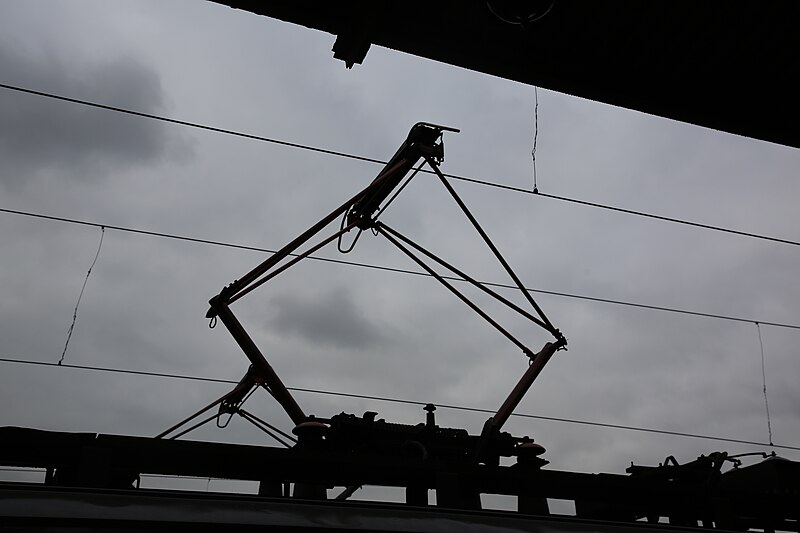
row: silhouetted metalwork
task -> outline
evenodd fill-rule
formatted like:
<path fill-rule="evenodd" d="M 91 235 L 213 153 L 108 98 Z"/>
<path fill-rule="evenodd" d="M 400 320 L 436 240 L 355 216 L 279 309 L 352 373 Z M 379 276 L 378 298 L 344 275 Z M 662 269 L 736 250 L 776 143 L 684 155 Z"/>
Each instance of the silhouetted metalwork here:
<path fill-rule="evenodd" d="M 719 451 L 682 465 L 671 457 L 658 467 L 630 466 L 628 476 L 547 471 L 543 447 L 527 436 L 515 437 L 501 429 L 555 352 L 566 347 L 566 338 L 556 329 L 440 170 L 444 157 L 443 133 L 454 129 L 419 122 L 372 183 L 210 300 L 206 318 L 223 323 L 249 360 L 249 368 L 235 388 L 153 439 L 106 435 L 57 433 L 18 428 L 0 428 L 0 465 L 46 469 L 44 489 L 0 484 L 0 517 L 7 523 L 29 526 L 39 510 L 50 517 L 48 524 L 65 522 L 76 527 L 105 527 L 108 517 L 131 528 L 141 519 L 121 511 L 102 511 L 97 517 L 85 509 L 143 507 L 162 508 L 136 490 L 144 473 L 259 481 L 258 497 L 273 508 L 292 508 L 292 525 L 271 516 L 258 517 L 252 525 L 313 527 L 333 527 L 323 519 L 309 526 L 301 517 L 320 510 L 315 500 L 328 500 L 328 490 L 341 486 L 335 502 L 344 502 L 366 484 L 405 488 L 406 504 L 418 509 L 428 505 L 428 491 L 435 490 L 437 508 L 469 510 L 462 520 L 485 523 L 486 529 L 508 527 L 506 520 L 480 513 L 484 493 L 516 496 L 518 516 L 550 516 L 547 498 L 573 500 L 576 519 L 621 522 L 668 520 L 671 525 L 725 529 L 798 530 L 800 491 L 800 464 L 771 456 L 758 464 L 741 468 L 741 458 Z M 528 356 L 530 365 L 494 415 L 487 420 L 480 435 L 436 424 L 435 405 L 425 405 L 425 421 L 417 424 L 394 424 L 378 418 L 375 412 L 318 417 L 304 412 L 230 308 L 234 302 L 337 239 L 340 251 L 351 252 L 358 238 L 342 248 L 342 237 L 354 230 L 359 234 L 370 229 L 409 257 Z M 377 219 L 421 168 L 420 160 L 431 168 L 530 305 L 528 311 Z M 536 352 L 450 283 L 451 278 L 465 281 L 555 337 Z M 176 439 L 213 420 L 222 428 L 237 414 L 287 448 L 275 448 L 183 441 Z M 272 395 L 294 423 L 293 436 L 242 408 L 245 402 L 260 387 Z M 355 528 L 365 530 L 397 530 L 396 518 L 410 514 L 393 507 L 386 520 Z M 360 524 L 367 511 L 357 506 L 339 509 L 349 524 Z M 299 254 L 295 253 L 341 216 L 340 228 Z M 420 531 L 437 531 L 438 513 L 421 519 Z M 182 517 L 166 521 L 192 521 L 179 504 L 171 508 Z M 220 518 L 216 526 L 242 525 L 241 519 Z M 115 500 L 109 501 L 95 491 L 116 488 Z M 28 512 L 14 512 L 13 502 L 26 501 Z M 249 497 L 237 496 L 232 501 L 246 506 Z M 516 523 L 522 531 L 531 527 L 532 522 Z M 511 466 L 501 465 L 501 458 L 514 458 Z M 732 462 L 735 468 L 723 473 L 724 463 Z M 432 265 L 448 270 L 447 280 Z M 289 497 L 303 504 L 286 506 Z"/>
<path fill-rule="evenodd" d="M 627 475 L 578 473 L 541 469 L 536 445 L 523 446 L 531 453 L 520 455 L 512 467 L 452 461 L 451 449 L 463 450 L 460 441 L 472 439 L 464 431 L 438 427 L 431 417 L 414 427 L 389 424 L 368 413 L 364 418 L 347 415 L 326 434 L 337 442 L 337 447 L 323 450 L 314 445 L 315 436 L 292 449 L 85 433 L 63 433 L 11 427 L 0 428 L 0 466 L 45 468 L 43 484 L 0 482 L 0 528 L 14 526 L 130 527 L 150 520 L 149 527 L 175 528 L 184 521 L 231 527 L 244 524 L 280 527 L 299 526 L 306 516 L 319 516 L 319 522 L 301 524 L 310 529 L 334 527 L 333 520 L 359 531 L 447 531 L 437 520 L 448 517 L 450 532 L 456 523 L 483 525 L 486 531 L 535 531 L 546 525 L 556 532 L 594 531 L 617 532 L 621 524 L 647 531 L 658 520 L 676 526 L 731 530 L 798 531 L 800 488 L 800 463 L 772 456 L 751 466 L 738 467 L 739 458 L 719 451 L 682 465 L 670 457 L 661 466 L 630 466 Z M 258 481 L 258 495 L 193 493 L 137 489 L 139 479 L 147 474 Z M 318 502 L 329 492 L 351 494 L 361 485 L 406 487 L 406 504 L 369 504 L 339 501 Z M 489 494 L 514 495 L 517 499 L 517 512 L 481 513 L 479 496 Z M 575 517 L 554 522 L 547 504 L 547 498 L 574 501 Z M 364 449 L 358 437 L 366 434 L 383 436 L 375 442 L 393 452 L 393 456 Z M 368 527 L 361 523 L 369 509 L 380 510 L 381 520 Z M 429 491 L 436 491 L 436 512 L 425 512 Z M 395 437 L 407 437 L 414 431 L 418 445 Z M 721 471 L 726 461 L 735 464 L 731 470 Z M 422 450 L 427 438 L 436 444 Z M 658 524 L 658 531 L 666 531 L 666 524 Z M 447 509 L 464 509 L 457 515 Z"/>
<path fill-rule="evenodd" d="M 699 2 L 695 0 L 606 0 L 601 2 L 553 0 L 489 0 L 374 2 L 295 0 L 256 2 L 252 0 L 214 0 L 214 2 L 335 35 L 334 56 L 350 67 L 365 60 L 370 44 L 555 91 L 683 122 L 799 148 L 800 133 L 794 125 L 800 122 L 800 107 L 795 96 L 800 93 L 800 84 L 795 57 L 800 49 L 800 32 L 796 31 L 800 3 L 790 0 L 775 0 L 768 2 Z"/>
<path fill-rule="evenodd" d="M 477 464 L 498 465 L 500 457 L 529 456 L 542 454 L 545 450 L 527 437 L 518 438 L 502 432 L 503 425 L 554 353 L 566 346 L 566 339 L 553 325 L 439 168 L 444 159 L 443 133 L 456 129 L 425 123 L 419 123 L 412 127 L 404 142 L 378 175 L 367 187 L 334 210 L 249 272 L 226 287 L 212 299 L 206 317 L 214 323 L 218 318 L 230 332 L 251 363 L 247 372 L 235 389 L 156 437 L 163 438 L 173 433 L 173 439 L 214 420 L 239 414 L 284 445 L 289 445 L 267 423 L 242 410 L 241 406 L 256 388 L 263 387 L 279 402 L 295 425 L 294 433 L 299 437 L 298 446 L 324 451 L 361 451 L 388 457 L 409 454 L 423 458 L 433 457 L 462 465 Z M 521 350 L 531 363 L 522 378 L 495 415 L 488 420 L 480 436 L 470 436 L 465 430 L 441 428 L 432 423 L 419 427 L 374 421 L 374 413 L 360 417 L 343 413 L 329 418 L 307 416 L 232 311 L 231 304 L 335 240 L 339 241 L 339 250 L 346 253 L 353 249 L 361 233 L 367 230 L 382 236 L 409 257 Z M 529 312 L 377 219 L 420 169 L 426 163 L 434 172 L 531 307 Z M 431 261 L 487 294 L 521 316 L 552 334 L 556 342 L 548 343 L 537 353 L 444 278 L 427 261 Z M 326 229 L 337 217 L 342 217 L 340 229 L 299 253 L 295 252 Z M 194 423 L 188 430 L 183 427 L 218 406 L 218 414 Z M 342 247 L 342 237 L 353 230 L 358 232 L 348 247 Z M 526 461 L 527 466 L 540 466 L 548 462 L 537 458 Z M 476 493 L 460 487 L 470 493 L 464 497 L 475 503 Z M 320 491 L 310 486 L 302 489 L 316 494 Z M 346 490 L 340 497 L 348 497 Z"/>

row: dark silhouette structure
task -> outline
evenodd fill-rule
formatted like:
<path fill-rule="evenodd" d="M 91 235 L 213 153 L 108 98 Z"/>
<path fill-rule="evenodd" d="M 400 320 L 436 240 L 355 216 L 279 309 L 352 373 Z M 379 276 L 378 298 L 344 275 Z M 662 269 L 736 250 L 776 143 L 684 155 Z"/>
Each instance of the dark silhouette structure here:
<path fill-rule="evenodd" d="M 657 467 L 631 466 L 627 475 L 589 474 L 547 470 L 543 447 L 528 437 L 514 437 L 501 428 L 556 351 L 566 347 L 566 337 L 554 327 L 440 170 L 444 155 L 443 134 L 455 129 L 419 122 L 371 184 L 211 299 L 207 319 L 223 322 L 251 364 L 235 389 L 154 438 L 50 432 L 14 427 L 0 428 L 0 466 L 44 469 L 44 484 L 0 483 L 0 532 L 4 528 L 55 531 L 81 529 L 170 530 L 241 529 L 396 531 L 446 531 L 467 526 L 492 531 L 527 530 L 543 527 L 565 532 L 585 528 L 614 532 L 625 524 L 643 529 L 665 519 L 672 526 L 739 530 L 798 531 L 800 512 L 800 464 L 765 454 L 762 463 L 742 468 L 740 458 L 719 451 L 682 465 L 670 457 Z M 334 240 L 344 254 L 352 250 L 364 230 L 387 239 L 516 346 L 531 362 L 516 386 L 478 435 L 436 424 L 435 405 L 425 405 L 425 421 L 415 425 L 387 423 L 373 412 L 317 417 L 304 412 L 230 308 L 233 303 Z M 384 223 L 378 218 L 424 165 L 430 167 L 524 297 L 527 311 Z M 139 489 L 142 475 L 192 476 L 258 481 L 258 495 L 215 495 Z M 448 281 L 454 277 L 472 285 L 554 337 L 536 353 Z M 213 419 L 219 422 L 238 414 L 289 449 L 176 440 Z M 261 388 L 271 394 L 295 424 L 291 435 L 244 409 L 248 397 Z M 405 505 L 347 502 L 363 484 L 405 489 Z M 516 513 L 482 512 L 481 498 L 485 493 L 516 496 Z M 548 498 L 574 501 L 575 517 L 559 520 L 550 513 Z M 298 253 L 299 249 L 341 217 L 340 229 Z M 429 491 L 435 491 L 436 511 L 429 510 Z M 349 232 L 357 233 L 348 246 L 342 241 Z M 735 468 L 723 473 L 725 462 L 732 462 Z M 328 490 L 342 488 L 330 501 Z"/>
<path fill-rule="evenodd" d="M 503 425 L 551 357 L 568 343 L 532 297 L 439 169 L 444 157 L 443 134 L 454 129 L 419 122 L 371 184 L 210 300 L 207 319 L 224 324 L 251 364 L 236 388 L 155 438 L 52 432 L 10 427 L 0 428 L 0 466 L 44 469 L 44 483 L 0 483 L 0 531 L 114 529 L 131 531 L 216 530 L 450 531 L 476 527 L 484 531 L 587 530 L 620 533 L 638 530 L 673 532 L 694 528 L 727 530 L 800 531 L 800 463 L 764 454 L 762 462 L 743 467 L 741 457 L 718 451 L 681 465 L 671 456 L 658 466 L 630 466 L 626 475 L 577 473 L 545 469 L 544 449 L 528 437 L 515 437 L 502 431 Z M 386 2 L 217 0 L 222 4 L 335 34 L 333 53 L 349 67 L 362 62 L 374 44 L 569 94 L 789 146 L 800 147 L 796 106 L 799 3 L 665 1 L 465 0 Z M 334 240 L 343 254 L 351 251 L 364 231 L 372 231 L 395 246 L 523 352 L 532 363 L 479 435 L 437 425 L 434 405 L 425 406 L 424 422 L 414 425 L 389 423 L 372 412 L 321 417 L 305 413 L 230 308 L 236 301 Z M 525 298 L 524 306 L 517 305 L 378 219 L 424 164 L 433 171 Z M 281 448 L 176 440 L 195 428 L 235 415 L 241 416 L 287 447 Z M 449 282 L 452 276 L 472 285 L 553 336 L 537 353 Z M 232 495 L 139 489 L 140 477 L 150 474 L 258 481 L 258 495 Z M 290 435 L 243 408 L 247 398 L 263 388 L 281 405 L 295 426 Z M 364 484 L 405 489 L 405 504 L 367 503 L 347 500 Z M 484 493 L 515 496 L 516 511 L 499 513 L 480 510 Z M 549 512 L 548 499 L 572 500 L 575 517 L 556 517 Z M 340 228 L 304 250 L 297 251 L 339 218 Z M 435 491 L 436 508 L 429 507 L 429 491 Z"/>
<path fill-rule="evenodd" d="M 706 2 L 691 0 L 457 0 L 385 2 L 290 0 L 213 0 L 218 3 L 332 34 L 334 56 L 350 67 L 363 61 L 368 69 L 368 50 L 372 44 L 575 96 L 740 135 L 800 148 L 800 134 L 795 126 L 800 116 L 797 96 L 800 92 L 800 66 L 796 60 L 800 47 L 800 32 L 795 31 L 800 17 L 800 4 L 791 0 Z"/>
<path fill-rule="evenodd" d="M 772 457 L 753 465 L 721 472 L 723 463 L 738 459 L 718 452 L 681 465 L 670 458 L 657 467 L 630 466 L 628 475 L 586 474 L 548 470 L 520 455 L 515 466 L 469 465 L 437 457 L 422 457 L 413 450 L 392 457 L 343 449 L 322 451 L 308 445 L 288 449 L 125 436 L 50 432 L 10 427 L 0 428 L 1 465 L 46 468 L 45 484 L 0 483 L 0 530 L 70 531 L 87 529 L 139 531 L 213 530 L 232 529 L 367 531 L 453 531 L 468 527 L 489 531 L 529 531 L 544 528 L 559 532 L 592 530 L 613 533 L 625 531 L 675 531 L 664 524 L 650 524 L 660 519 L 680 528 L 697 527 L 741 531 L 753 528 L 765 531 L 798 531 L 800 488 L 800 463 Z M 259 481 L 258 495 L 240 495 L 136 489 L 140 476 L 148 474 L 192 476 Z M 328 489 L 340 487 L 343 494 L 362 484 L 407 487 L 407 504 L 375 504 L 342 500 L 320 501 Z M 517 496 L 518 512 L 484 512 L 477 505 L 477 494 L 504 494 Z M 574 500 L 576 516 L 568 518 L 549 515 L 546 498 Z M 359 431 L 383 424 L 385 431 L 405 431 L 368 416 L 346 422 Z M 437 507 L 428 507 L 427 491 L 435 490 Z M 452 431 L 420 424 L 415 431 Z"/>
<path fill-rule="evenodd" d="M 501 457 L 518 457 L 529 468 L 540 467 L 548 462 L 537 458 L 545 450 L 527 437 L 516 438 L 500 430 L 555 352 L 566 347 L 566 338 L 549 320 L 439 168 L 444 158 L 443 133 L 459 130 L 427 123 L 418 123 L 412 127 L 406 139 L 384 168 L 368 186 L 212 298 L 206 316 L 214 326 L 219 318 L 250 361 L 250 367 L 238 385 L 231 391 L 157 437 L 178 436 L 225 415 L 239 414 L 280 441 L 294 441 L 297 447 L 311 449 L 318 453 L 338 452 L 392 458 L 407 456 L 451 462 L 455 465 L 470 466 L 477 464 L 498 465 Z M 376 413 L 368 413 L 361 417 L 343 413 L 327 419 L 306 415 L 231 309 L 233 303 L 327 245 L 337 240 L 340 252 L 350 253 L 365 230 L 384 237 L 522 351 L 531 364 L 493 417 L 488 418 L 480 436 L 469 436 L 465 430 L 441 428 L 435 424 L 434 406 L 430 406 L 425 426 L 391 424 L 375 420 Z M 522 294 L 530 308 L 526 310 L 379 220 L 380 216 L 425 165 L 430 167 Z M 473 286 L 555 337 L 536 353 L 451 283 L 453 277 Z M 298 440 L 288 434 L 276 435 L 278 429 L 243 409 L 244 403 L 257 388 L 263 388 L 281 405 L 293 423 Z M 297 251 L 339 218 L 341 222 L 339 229 L 302 252 Z M 457 498 L 454 503 L 479 508 L 478 491 L 461 486 L 463 497 L 473 501 L 468 505 Z M 187 427 L 189 423 L 218 407 L 217 413 Z M 409 486 L 409 499 L 427 501 L 422 495 L 414 496 L 415 486 Z M 344 237 L 351 232 L 357 232 L 350 245 L 343 245 Z M 447 278 L 433 266 L 447 271 Z"/>

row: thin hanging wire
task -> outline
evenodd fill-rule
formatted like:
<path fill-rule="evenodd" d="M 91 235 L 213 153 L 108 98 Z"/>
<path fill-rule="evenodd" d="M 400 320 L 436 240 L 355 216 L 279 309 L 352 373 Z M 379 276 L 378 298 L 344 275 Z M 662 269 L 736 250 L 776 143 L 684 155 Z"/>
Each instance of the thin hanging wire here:
<path fill-rule="evenodd" d="M 131 110 L 29 89 L 17 86 L 0 83 L 0 88 L 46 98 L 114 112 L 213 132 L 327 155 L 383 165 L 387 164 L 386 160 L 369 157 L 273 138 L 237 131 L 220 128 L 194 122 L 185 121 L 163 116 L 149 114 Z M 800 241 L 796 241 L 742 231 L 659 215 L 557 195 L 541 193 L 542 197 L 578 205 L 596 208 L 678 224 L 790 245 L 800 246 Z M 461 181 L 524 194 L 532 194 L 535 192 L 528 189 L 459 175 L 447 174 L 447 177 Z M 0 208 L 0 212 L 23 214 L 56 220 L 65 220 L 57 217 L 30 214 L 15 210 Z M 433 170 L 423 169 L 423 173 L 433 173 Z M 125 230 L 117 226 L 115 229 Z M 538 101 L 538 91 L 536 97 Z"/>
<path fill-rule="evenodd" d="M 102 227 L 121 232 L 229 248 L 262 252 L 272 254 L 276 249 L 199 238 L 122 226 L 105 225 L 95 222 L 70 218 L 59 217 L 38 213 L 8 209 L 0 207 L 0 213 L 4 213 L 90 227 Z M 584 295 L 539 289 L 528 287 L 529 292 L 602 303 L 708 318 L 732 321 L 743 323 L 754 323 L 755 318 L 715 314 L 691 310 Z M 326 263 L 351 266 L 410 275 L 428 275 L 423 272 L 380 265 L 310 255 L 309 259 Z M 709 226 L 700 226 L 709 229 L 737 234 L 800 246 L 800 241 L 788 241 Z M 772 322 L 761 320 L 761 324 L 781 328 L 800 330 L 800 323 Z M 488 286 L 511 289 L 516 288 L 512 285 L 488 281 L 482 281 Z M 531 195 L 531 190 L 519 188 L 510 189 Z M 547 193 L 539 193 L 539 196 L 563 199 Z M 665 219 L 677 223 L 688 224 L 692 223 L 675 219 Z M 455 179 L 464 179 L 446 173 L 445 176 Z M 600 204 L 586 204 L 597 208 Z M 296 257 L 296 253 L 289 256 Z"/>
<path fill-rule="evenodd" d="M 542 420 L 588 426 L 682 437 L 757 446 L 770 446 L 765 442 L 684 432 L 595 421 L 522 413 L 512 413 L 512 416 L 528 419 Z M 63 364 L 64 368 L 124 375 L 154 377 L 210 383 L 221 383 L 235 385 L 238 381 L 226 379 L 115 368 L 68 364 Z M 428 402 L 407 399 L 295 387 L 288 387 L 290 391 L 339 397 L 353 398 L 409 405 L 425 406 Z M 434 402 L 439 408 L 494 415 L 496 409 L 491 409 L 468 406 L 451 405 Z M 15 359 L 0 357 L 0 362 L 47 367 L 58 366 L 55 362 L 41 361 L 26 359 Z M 785 445 L 772 443 L 772 447 L 790 450 L 800 451 L 800 446 Z M 218 403 L 216 402 L 196 415 L 198 416 Z"/>
<path fill-rule="evenodd" d="M 771 424 L 771 420 L 768 401 L 765 368 L 765 356 L 761 332 L 759 323 L 755 322 L 757 329 L 761 355 L 762 382 L 763 386 L 763 391 L 767 421 L 768 437 L 769 444 L 772 446 L 773 442 Z"/>
<path fill-rule="evenodd" d="M 292 446 L 282 439 L 275 433 L 269 430 L 267 426 L 273 427 L 254 415 L 242 409 L 238 409 L 237 413 L 243 418 L 287 448 L 291 448 Z"/>
<path fill-rule="evenodd" d="M 58 363 L 59 367 L 63 363 L 73 333 L 77 318 L 78 309 L 90 275 L 98 259 L 102 247 L 105 231 L 105 226 L 101 226 L 101 235 L 97 250 L 93 260 L 88 270 L 78 297 L 74 310 L 72 322 L 69 328 L 65 345 Z"/>
<path fill-rule="evenodd" d="M 538 137 L 538 108 L 539 104 L 538 99 L 538 88 L 534 86 L 535 99 L 534 116 L 534 136 L 531 154 L 532 158 L 533 174 L 533 193 L 538 194 L 537 174 L 536 165 L 536 153 Z"/>

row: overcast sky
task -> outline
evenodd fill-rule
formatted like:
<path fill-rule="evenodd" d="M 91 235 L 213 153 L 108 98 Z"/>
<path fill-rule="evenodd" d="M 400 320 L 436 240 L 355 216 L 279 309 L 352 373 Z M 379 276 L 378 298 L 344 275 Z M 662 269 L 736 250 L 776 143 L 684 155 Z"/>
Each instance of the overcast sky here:
<path fill-rule="evenodd" d="M 530 189 L 534 88 L 372 46 L 363 65 L 348 70 L 331 55 L 333 36 L 202 1 L 4 1 L 0 5 L 0 83 L 388 160 L 416 121 L 427 121 L 461 128 L 462 134 L 447 134 L 444 171 Z M 276 249 L 374 179 L 379 166 L 112 113 L 0 89 L 0 207 Z M 241 300 L 234 309 L 288 386 L 489 408 L 497 408 L 528 365 L 519 351 L 431 279 L 308 261 Z M 799 249 L 464 183 L 453 183 L 528 287 L 800 325 Z M 558 352 L 519 407 L 518 412 L 760 441 L 768 440 L 757 328 L 752 324 L 645 310 L 539 294 L 535 298 L 569 341 L 569 352 Z M 537 165 L 540 191 L 790 239 L 799 240 L 800 151 L 540 90 Z M 265 258 L 264 254 L 108 230 L 80 307 L 66 363 L 236 379 L 248 368 L 246 359 L 223 327 L 210 330 L 204 316 L 209 298 Z M 152 436 L 228 390 L 224 385 L 0 363 L 0 425 Z M 99 229 L 0 213 L 0 357 L 55 362 L 60 358 L 81 284 L 101 239 Z M 505 429 L 537 439 L 554 469 L 620 472 L 630 463 L 655 464 L 672 454 L 682 462 L 713 451 L 747 452 L 766 448 L 512 417 Z M 508 282 L 465 219 L 432 176 L 420 174 L 386 213 L 384 220 L 482 280 Z M 800 360 L 797 353 L 800 331 L 761 326 L 774 443 L 800 446 Z M 321 415 L 372 410 L 391 421 L 415 423 L 425 419 L 420 407 L 297 393 L 305 412 Z M 366 233 L 347 260 L 413 269 L 413 265 L 386 242 Z M 229 428 L 197 430 L 194 438 L 268 444 L 264 437 L 235 419 Z M 439 424 L 479 432 L 486 415 L 437 410 Z M 548 334 L 487 306 L 536 350 L 549 339 Z M 289 431 L 289 419 L 267 397 L 251 399 L 253 411 Z M 800 453 L 778 449 L 779 455 L 798 460 Z M 340 258 L 333 246 L 320 255 Z"/>

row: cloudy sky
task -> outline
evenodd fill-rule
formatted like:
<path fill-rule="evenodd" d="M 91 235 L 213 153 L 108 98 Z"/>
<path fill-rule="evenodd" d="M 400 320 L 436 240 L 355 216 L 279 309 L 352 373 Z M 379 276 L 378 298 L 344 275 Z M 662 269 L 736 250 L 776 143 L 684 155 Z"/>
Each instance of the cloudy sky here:
<path fill-rule="evenodd" d="M 426 121 L 460 127 L 463 133 L 446 135 L 446 172 L 530 189 L 534 88 L 375 47 L 362 65 L 349 70 L 330 56 L 333 36 L 201 1 L 5 1 L 0 4 L 0 83 L 381 159 L 390 158 L 415 122 Z M 0 208 L 276 249 L 372 180 L 380 166 L 147 120 L 0 89 Z M 288 386 L 487 408 L 498 407 L 528 364 L 520 352 L 431 279 L 309 260 L 238 302 L 234 309 Z M 800 248 L 722 234 L 460 182 L 454 184 L 528 287 L 800 325 Z M 754 324 L 652 311 L 540 294 L 536 299 L 569 340 L 569 351 L 556 355 L 520 406 L 518 412 L 767 442 L 758 332 Z M 540 89 L 537 165 L 540 191 L 797 240 L 800 151 L 699 128 Z M 108 230 L 86 289 L 65 363 L 238 379 L 247 367 L 246 359 L 222 326 L 210 331 L 204 316 L 210 296 L 265 258 L 266 254 Z M 0 362 L 0 424 L 57 430 L 154 435 L 228 390 L 223 385 Z M 55 362 L 60 358 L 78 294 L 100 239 L 100 229 L 0 213 L 0 357 Z M 745 452 L 769 448 L 513 417 L 506 427 L 513 434 L 530 435 L 547 448 L 552 469 L 622 472 L 631 461 L 652 465 L 673 454 L 682 462 L 712 451 Z M 384 220 L 484 281 L 508 281 L 450 199 L 430 175 L 419 175 L 386 213 Z M 800 446 L 799 330 L 761 326 L 774 443 Z M 375 410 L 390 421 L 417 423 L 425 413 L 415 406 L 297 393 L 304 410 L 318 415 Z M 346 260 L 403 268 L 414 266 L 386 242 L 367 233 Z M 195 438 L 267 444 L 265 438 L 236 419 L 227 430 L 202 429 Z M 479 432 L 486 415 L 443 409 L 437 412 L 439 424 Z M 549 337 L 489 304 L 487 308 L 537 350 Z M 251 410 L 288 430 L 291 422 L 268 398 L 253 398 Z M 798 451 L 776 450 L 784 457 L 800 459 Z M 340 257 L 333 247 L 320 255 Z"/>

